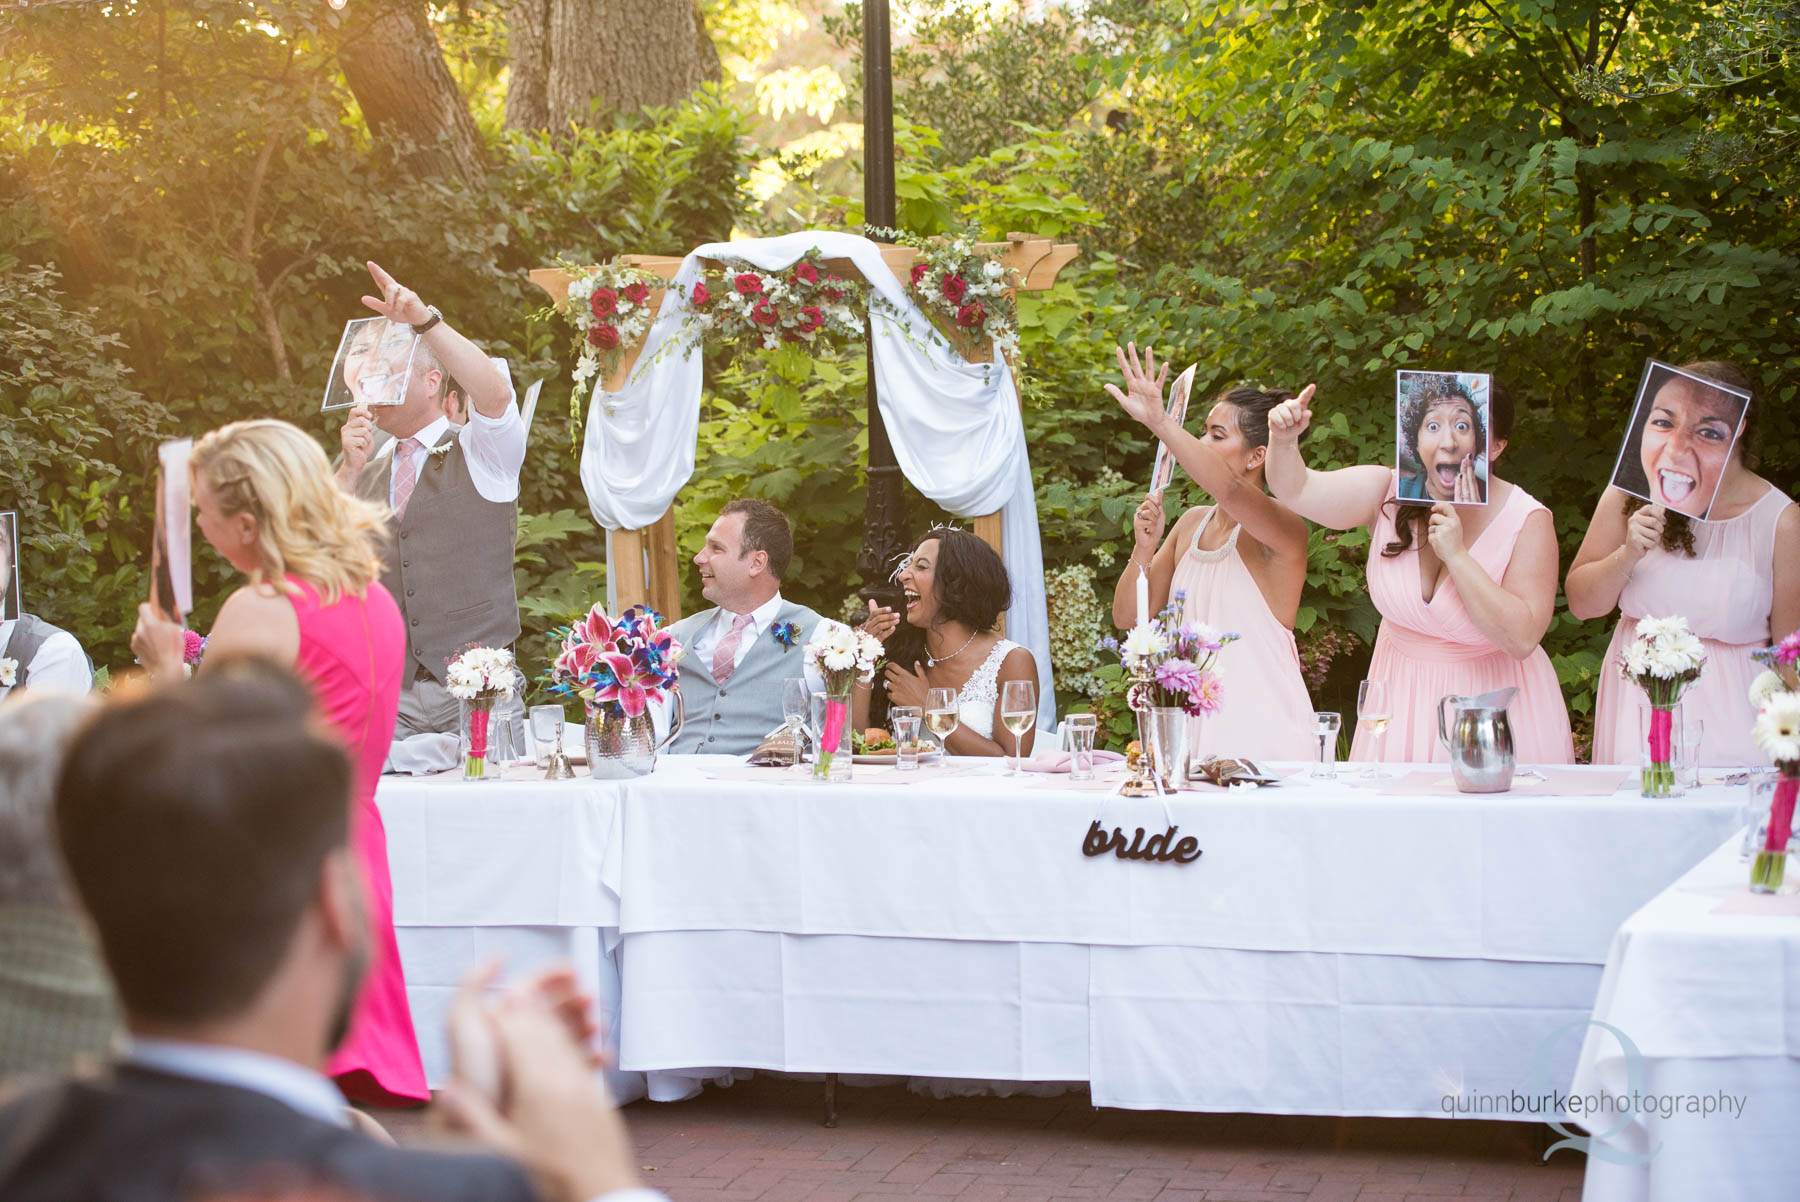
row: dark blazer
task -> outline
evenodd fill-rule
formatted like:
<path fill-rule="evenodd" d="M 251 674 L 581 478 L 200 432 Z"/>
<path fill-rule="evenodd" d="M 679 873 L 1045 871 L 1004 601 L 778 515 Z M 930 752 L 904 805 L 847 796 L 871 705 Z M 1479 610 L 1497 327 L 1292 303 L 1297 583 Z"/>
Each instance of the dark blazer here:
<path fill-rule="evenodd" d="M 0 1104 L 0 1197 L 9 1202 L 198 1202 L 224 1194 L 262 1189 L 301 1196 L 366 1199 L 370 1202 L 535 1202 L 536 1195 L 520 1167 L 502 1158 L 394 1148 L 298 1112 L 275 1099 L 254 1091 L 121 1065 L 105 1074 L 32 1087 Z"/>

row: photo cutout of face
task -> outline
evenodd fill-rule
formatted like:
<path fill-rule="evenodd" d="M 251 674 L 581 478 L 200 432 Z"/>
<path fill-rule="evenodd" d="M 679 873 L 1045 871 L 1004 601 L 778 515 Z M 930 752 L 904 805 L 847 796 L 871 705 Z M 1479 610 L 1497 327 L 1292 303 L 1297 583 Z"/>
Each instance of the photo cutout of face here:
<path fill-rule="evenodd" d="M 20 617 L 20 587 L 19 554 L 16 512 L 0 512 L 0 590 L 5 590 L 0 597 L 0 621 L 14 621 Z"/>
<path fill-rule="evenodd" d="M 352 320 L 347 323 L 335 358 L 322 409 L 327 411 L 360 405 L 375 406 L 396 406 L 404 403 L 418 339 L 409 326 L 379 317 Z"/>
<path fill-rule="evenodd" d="M 1485 504 L 1489 495 L 1491 376 L 1483 373 L 1399 371 L 1396 384 L 1396 464 L 1398 472 L 1397 500 L 1416 503 Z"/>
<path fill-rule="evenodd" d="M 1648 360 L 1642 377 L 1633 411 L 1611 484 L 1628 494 L 1699 520 L 1706 520 L 1725 475 L 1752 398 L 1749 393 L 1697 376 L 1656 360 Z"/>

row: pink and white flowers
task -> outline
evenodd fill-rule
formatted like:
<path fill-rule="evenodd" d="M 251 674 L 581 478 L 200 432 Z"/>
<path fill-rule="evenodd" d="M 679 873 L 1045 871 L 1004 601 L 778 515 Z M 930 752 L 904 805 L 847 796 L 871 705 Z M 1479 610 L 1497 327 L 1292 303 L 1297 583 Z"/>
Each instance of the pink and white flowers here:
<path fill-rule="evenodd" d="M 485 780 L 490 715 L 496 703 L 511 696 L 520 680 L 512 652 L 506 649 L 469 646 L 448 662 L 446 677 L 446 690 L 466 704 L 468 725 L 464 753 L 464 780 Z"/>
<path fill-rule="evenodd" d="M 614 622 L 597 603 L 584 618 L 564 630 L 561 650 L 548 674 L 555 692 L 580 696 L 590 712 L 600 709 L 612 715 L 641 716 L 653 701 L 675 690 L 678 678 L 677 664 L 685 649 L 665 630 L 660 629 L 660 615 L 646 607 L 630 607 Z"/>
<path fill-rule="evenodd" d="M 840 753 L 849 719 L 848 695 L 854 682 L 870 682 L 884 649 L 880 641 L 865 631 L 830 621 L 806 648 L 809 665 L 818 671 L 824 684 L 825 708 L 814 765 L 814 776 L 819 779 L 830 779 L 834 758 Z"/>
<path fill-rule="evenodd" d="M 921 308 L 940 321 L 984 343 L 991 340 L 1001 355 L 1015 355 L 1019 344 L 1017 308 L 1007 271 L 996 258 L 978 248 L 975 237 L 968 233 L 948 238 L 924 238 L 898 230 L 869 228 L 866 235 L 915 248 L 919 255 L 905 282 L 907 291 Z"/>
<path fill-rule="evenodd" d="M 1128 673 L 1146 669 L 1150 675 L 1147 702 L 1151 707 L 1179 707 L 1192 717 L 1219 712 L 1224 702 L 1223 673 L 1217 657 L 1225 645 L 1238 639 L 1236 633 L 1223 633 L 1204 623 L 1179 624 L 1185 596 L 1178 592 L 1158 616 L 1132 629 L 1122 644 L 1111 638 L 1102 641 L 1101 648 L 1118 652 Z"/>
<path fill-rule="evenodd" d="M 688 292 L 691 313 L 684 325 L 685 336 L 710 342 L 739 341 L 770 351 L 789 343 L 808 345 L 861 338 L 863 331 L 862 315 L 866 286 L 860 281 L 833 275 L 818 251 L 812 250 L 784 269 L 765 271 L 742 261 L 724 260 L 718 268 L 706 271 Z"/>
<path fill-rule="evenodd" d="M 646 336 L 655 315 L 649 303 L 653 290 L 664 286 L 661 278 L 651 272 L 622 264 L 616 259 L 600 266 L 570 269 L 570 283 L 566 298 L 554 307 L 574 328 L 578 361 L 572 373 L 571 410 L 579 421 L 581 401 L 595 385 L 595 379 L 618 364 L 625 349 L 635 346 Z"/>
<path fill-rule="evenodd" d="M 1635 639 L 1626 646 L 1619 664 L 1623 676 L 1643 689 L 1652 707 L 1651 724 L 1647 737 L 1649 762 L 1642 770 L 1642 795 L 1651 797 L 1668 796 L 1676 790 L 1673 763 L 1673 709 L 1687 685 L 1699 678 L 1706 662 L 1705 650 L 1682 616 L 1658 618 L 1648 616 L 1638 619 Z"/>

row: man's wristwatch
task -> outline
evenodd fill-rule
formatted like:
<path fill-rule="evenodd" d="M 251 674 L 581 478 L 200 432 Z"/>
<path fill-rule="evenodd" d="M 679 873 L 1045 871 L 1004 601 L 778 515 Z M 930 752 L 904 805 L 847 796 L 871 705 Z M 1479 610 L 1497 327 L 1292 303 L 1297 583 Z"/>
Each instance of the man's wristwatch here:
<path fill-rule="evenodd" d="M 428 306 L 429 318 L 424 322 L 411 325 L 412 331 L 417 335 L 423 335 L 442 321 L 442 314 L 436 306 Z"/>

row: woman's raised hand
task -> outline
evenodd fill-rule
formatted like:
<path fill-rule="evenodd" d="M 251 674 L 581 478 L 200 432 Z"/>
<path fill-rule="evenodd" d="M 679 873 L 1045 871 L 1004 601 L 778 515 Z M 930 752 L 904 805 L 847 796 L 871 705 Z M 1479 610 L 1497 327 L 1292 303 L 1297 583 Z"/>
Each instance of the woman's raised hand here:
<path fill-rule="evenodd" d="M 877 603 L 872 597 L 867 600 L 868 614 L 863 627 L 866 632 L 884 642 L 899 628 L 901 620 L 898 612 Z"/>
<path fill-rule="evenodd" d="M 1149 427 L 1167 413 L 1163 398 L 1163 388 L 1168 372 L 1166 361 L 1158 370 L 1152 348 L 1147 347 L 1141 362 L 1134 343 L 1128 343 L 1126 348 L 1115 347 L 1118 366 L 1126 384 L 1126 391 L 1109 382 L 1104 387 L 1130 417 Z"/>
<path fill-rule="evenodd" d="M 1150 492 L 1136 510 L 1133 521 L 1135 544 L 1133 559 L 1146 559 L 1152 556 L 1160 545 L 1166 524 L 1161 492 Z"/>
<path fill-rule="evenodd" d="M 1624 546 L 1628 557 L 1635 562 L 1660 545 L 1666 522 L 1666 510 L 1661 505 L 1647 505 L 1633 512 L 1628 519 Z"/>
<path fill-rule="evenodd" d="M 1316 386 L 1309 384 L 1295 397 L 1281 403 L 1269 412 L 1268 421 L 1271 442 L 1296 443 L 1304 431 L 1309 427 L 1312 416 L 1310 405 Z"/>

